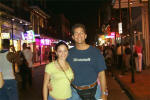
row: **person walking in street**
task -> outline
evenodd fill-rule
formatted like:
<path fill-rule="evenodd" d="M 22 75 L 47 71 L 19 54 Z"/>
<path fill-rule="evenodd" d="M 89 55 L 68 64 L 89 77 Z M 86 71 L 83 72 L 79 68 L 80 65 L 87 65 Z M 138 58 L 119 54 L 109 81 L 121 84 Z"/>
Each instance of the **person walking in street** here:
<path fill-rule="evenodd" d="M 25 42 L 23 45 L 23 51 L 22 51 L 25 58 L 27 62 L 27 76 L 28 80 L 27 80 L 29 84 L 29 86 L 32 86 L 32 61 L 33 55 L 30 47 L 27 47 L 27 45 Z"/>
<path fill-rule="evenodd" d="M 66 60 L 66 59 L 68 55 L 68 48 L 67 44 L 66 44 L 63 42 L 58 42 L 60 43 L 56 44 L 55 49 L 57 57 L 57 59 L 46 65 L 44 78 L 43 89 L 43 100 L 72 100 L 70 99 L 72 96 L 71 85 L 72 79 L 73 81 L 74 76 L 73 72 L 70 66 Z M 50 87 L 49 85 L 50 83 Z"/>
<path fill-rule="evenodd" d="M 135 59 L 136 71 L 138 72 L 142 72 L 142 45 L 140 40 L 138 40 L 134 48 L 134 52 L 138 55 L 137 56 Z"/>
<path fill-rule="evenodd" d="M 69 52 L 69 56 L 68 56 L 67 60 L 72 68 L 74 72 L 75 77 L 73 82 L 72 83 L 74 88 L 77 92 L 80 97 L 81 98 L 75 99 L 73 99 L 75 96 L 74 92 L 72 95 L 73 95 L 72 100 L 95 100 L 101 98 L 104 100 L 107 100 L 107 92 L 106 79 L 105 75 L 106 65 L 104 59 L 104 58 L 98 49 L 86 43 L 85 40 L 87 37 L 85 26 L 82 24 L 75 24 L 72 28 L 72 38 L 75 42 L 75 47 L 71 48 Z M 98 84 L 97 86 L 97 81 L 99 82 L 101 86 L 101 94 L 100 91 L 100 87 Z"/>
<path fill-rule="evenodd" d="M 130 46 L 128 42 L 125 47 L 125 53 L 123 57 L 124 66 L 125 68 L 125 72 L 128 72 L 131 68 L 131 63 L 130 65 L 131 57 L 131 51 L 132 53 Z"/>
<path fill-rule="evenodd" d="M 17 83 L 15 79 L 15 77 L 13 69 L 12 63 L 8 61 L 7 56 L 9 52 L 10 42 L 10 40 L 6 39 L 5 38 L 2 42 L 2 46 L 3 48 L 1 52 L 0 50 L 0 68 L 2 72 L 4 83 L 4 84 L 0 90 L 0 100 L 18 100 L 18 96 Z"/>
<path fill-rule="evenodd" d="M 28 82 L 30 87 L 31 85 L 32 87 L 32 57 L 33 55 L 30 49 L 31 48 L 28 48 L 26 43 L 24 43 L 23 46 L 23 51 L 21 52 L 22 58 L 21 59 L 23 60 L 21 65 L 20 66 L 20 72 L 22 79 L 22 89 L 26 89 L 27 85 Z"/>

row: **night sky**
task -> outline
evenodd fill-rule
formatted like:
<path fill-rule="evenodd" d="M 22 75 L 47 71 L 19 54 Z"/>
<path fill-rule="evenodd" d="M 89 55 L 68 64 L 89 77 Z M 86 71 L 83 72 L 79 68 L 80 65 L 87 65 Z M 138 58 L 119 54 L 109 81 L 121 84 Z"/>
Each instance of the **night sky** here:
<path fill-rule="evenodd" d="M 50 9 L 54 14 L 59 14 L 64 13 L 65 17 L 67 17 L 69 19 L 71 26 L 76 23 L 81 23 L 86 25 L 88 37 L 87 41 L 93 41 L 94 39 L 95 33 L 96 35 L 96 30 L 98 25 L 97 24 L 97 18 L 98 18 L 97 16 L 98 8 L 101 8 L 101 6 L 104 6 L 107 0 L 89 0 L 91 1 L 83 0 L 71 0 L 73 1 L 69 0 L 67 1 L 59 0 L 53 1 L 47 0 L 47 3 L 46 8 Z"/>

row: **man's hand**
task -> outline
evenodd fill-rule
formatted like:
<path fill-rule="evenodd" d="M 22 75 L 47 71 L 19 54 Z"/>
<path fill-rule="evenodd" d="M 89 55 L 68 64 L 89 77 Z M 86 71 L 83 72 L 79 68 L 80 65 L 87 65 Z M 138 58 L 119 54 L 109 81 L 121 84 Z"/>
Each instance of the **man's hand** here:
<path fill-rule="evenodd" d="M 107 100 L 107 95 L 103 95 L 101 96 L 102 100 Z"/>
<path fill-rule="evenodd" d="M 48 90 L 51 91 L 52 91 L 52 87 L 49 81 L 47 88 L 48 86 Z"/>

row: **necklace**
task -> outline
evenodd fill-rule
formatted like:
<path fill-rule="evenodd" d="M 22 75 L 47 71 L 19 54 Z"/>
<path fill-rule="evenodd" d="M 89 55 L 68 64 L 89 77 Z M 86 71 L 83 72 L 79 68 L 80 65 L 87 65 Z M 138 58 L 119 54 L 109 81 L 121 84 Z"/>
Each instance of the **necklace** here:
<path fill-rule="evenodd" d="M 62 71 L 65 71 L 69 69 L 68 64 L 67 62 L 64 66 L 61 65 L 58 60 L 56 60 L 56 62 L 59 67 Z"/>

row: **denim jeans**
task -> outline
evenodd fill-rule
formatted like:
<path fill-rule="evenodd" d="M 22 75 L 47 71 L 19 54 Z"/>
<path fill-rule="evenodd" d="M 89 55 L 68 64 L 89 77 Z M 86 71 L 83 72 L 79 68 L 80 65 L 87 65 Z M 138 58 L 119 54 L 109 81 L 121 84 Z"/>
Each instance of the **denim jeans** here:
<path fill-rule="evenodd" d="M 12 79 L 10 80 L 4 80 L 4 85 L 0 90 L 0 100 L 19 100 L 18 97 L 17 83 L 16 80 Z"/>
<path fill-rule="evenodd" d="M 66 100 L 81 100 L 81 99 L 78 94 L 76 90 L 73 88 L 72 89 L 72 97 Z M 102 96 L 101 95 L 100 85 L 97 85 L 97 90 L 95 96 L 96 99 L 98 99 Z M 48 100 L 56 100 L 54 99 L 50 96 L 49 95 Z"/>

